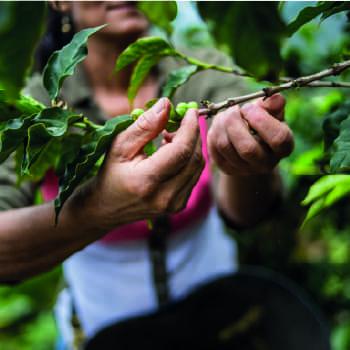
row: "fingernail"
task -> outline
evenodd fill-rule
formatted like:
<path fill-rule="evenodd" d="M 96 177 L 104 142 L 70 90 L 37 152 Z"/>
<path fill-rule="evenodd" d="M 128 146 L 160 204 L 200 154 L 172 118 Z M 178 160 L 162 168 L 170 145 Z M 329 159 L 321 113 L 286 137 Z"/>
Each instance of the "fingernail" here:
<path fill-rule="evenodd" d="M 167 99 L 163 98 L 162 98 L 157 101 L 157 102 L 153 107 L 154 111 L 158 114 L 159 114 L 164 110 L 165 106 L 165 100 Z"/>

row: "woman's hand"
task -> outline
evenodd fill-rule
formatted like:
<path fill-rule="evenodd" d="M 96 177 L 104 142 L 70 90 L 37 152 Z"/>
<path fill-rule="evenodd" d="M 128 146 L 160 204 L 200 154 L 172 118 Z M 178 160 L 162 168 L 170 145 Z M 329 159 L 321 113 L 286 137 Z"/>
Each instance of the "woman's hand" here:
<path fill-rule="evenodd" d="M 260 99 L 254 103 L 245 104 L 242 108 L 234 106 L 219 114 L 215 117 L 208 134 L 208 147 L 211 158 L 226 175 L 249 175 L 266 174 L 271 173 L 281 158 L 288 156 L 293 151 L 293 139 L 292 132 L 284 121 L 284 112 L 285 100 L 280 94 L 276 94 L 265 100 Z"/>
<path fill-rule="evenodd" d="M 162 132 L 168 119 L 170 104 L 168 99 L 163 98 L 155 105 L 141 116 L 127 129 L 116 137 L 98 177 L 90 185 L 91 196 L 87 199 L 89 215 L 101 228 L 110 229 L 118 225 L 156 216 L 161 214 L 177 212 L 185 207 L 188 198 L 202 171 L 204 164 L 202 154 L 197 111 L 192 109 L 187 112 L 177 132 L 167 136 L 167 140 L 152 156 L 148 157 L 143 153 L 143 147 Z"/>

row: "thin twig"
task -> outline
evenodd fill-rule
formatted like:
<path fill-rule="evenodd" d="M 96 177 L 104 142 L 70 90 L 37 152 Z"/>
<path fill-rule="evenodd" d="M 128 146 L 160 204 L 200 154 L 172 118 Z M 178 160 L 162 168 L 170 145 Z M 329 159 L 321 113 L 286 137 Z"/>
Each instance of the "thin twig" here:
<path fill-rule="evenodd" d="M 340 88 L 350 88 L 350 83 L 346 82 L 342 82 L 324 81 L 314 81 L 307 84 L 306 87 L 316 87 L 316 88 L 320 87 L 324 87 L 335 88 L 335 87 Z M 295 80 L 295 78 L 285 77 L 278 79 L 282 82 L 289 82 Z"/>
<path fill-rule="evenodd" d="M 258 98 L 262 97 L 267 98 L 279 92 L 293 88 L 310 87 L 350 87 L 350 83 L 344 83 L 322 82 L 320 80 L 326 77 L 338 75 L 350 67 L 350 60 L 334 64 L 329 68 L 314 74 L 293 79 L 282 84 L 273 86 L 266 87 L 257 92 L 245 95 L 227 99 L 227 100 L 217 103 L 204 103 L 205 107 L 199 110 L 199 115 L 206 115 L 210 117 L 216 114 L 220 110 Z"/>

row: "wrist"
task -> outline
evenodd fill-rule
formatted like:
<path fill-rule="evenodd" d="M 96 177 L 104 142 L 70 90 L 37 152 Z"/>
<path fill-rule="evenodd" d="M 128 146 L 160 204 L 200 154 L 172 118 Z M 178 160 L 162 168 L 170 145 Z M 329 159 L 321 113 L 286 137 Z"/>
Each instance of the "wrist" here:
<path fill-rule="evenodd" d="M 71 226 L 74 230 L 74 232 L 81 233 L 91 238 L 91 240 L 95 240 L 101 238 L 108 230 L 104 227 L 102 218 L 100 212 L 98 199 L 96 195 L 96 185 L 95 178 L 92 178 L 83 185 L 77 188 L 73 195 L 67 200 L 62 210 L 62 216 L 60 213 L 60 219 L 65 222 L 66 225 Z"/>

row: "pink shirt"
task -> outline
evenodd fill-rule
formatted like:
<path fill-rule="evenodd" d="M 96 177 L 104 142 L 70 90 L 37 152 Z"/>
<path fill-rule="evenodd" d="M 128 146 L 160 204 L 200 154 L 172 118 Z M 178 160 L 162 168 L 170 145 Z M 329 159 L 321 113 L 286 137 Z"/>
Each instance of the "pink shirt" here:
<path fill-rule="evenodd" d="M 180 212 L 171 216 L 170 218 L 171 224 L 171 233 L 175 233 L 186 227 L 190 224 L 199 220 L 207 215 L 212 204 L 212 196 L 210 187 L 211 177 L 206 143 L 207 127 L 205 119 L 200 117 L 199 122 L 201 138 L 202 138 L 202 149 L 205 162 L 205 167 L 199 180 L 193 190 L 187 204 L 186 208 Z M 111 231 L 103 237 L 101 241 L 108 244 L 123 241 L 145 239 L 149 236 L 150 231 L 145 220 L 143 220 L 121 226 Z M 42 191 L 45 201 L 53 200 L 57 196 L 58 190 L 58 179 L 52 170 L 47 173 L 42 186 Z"/>

